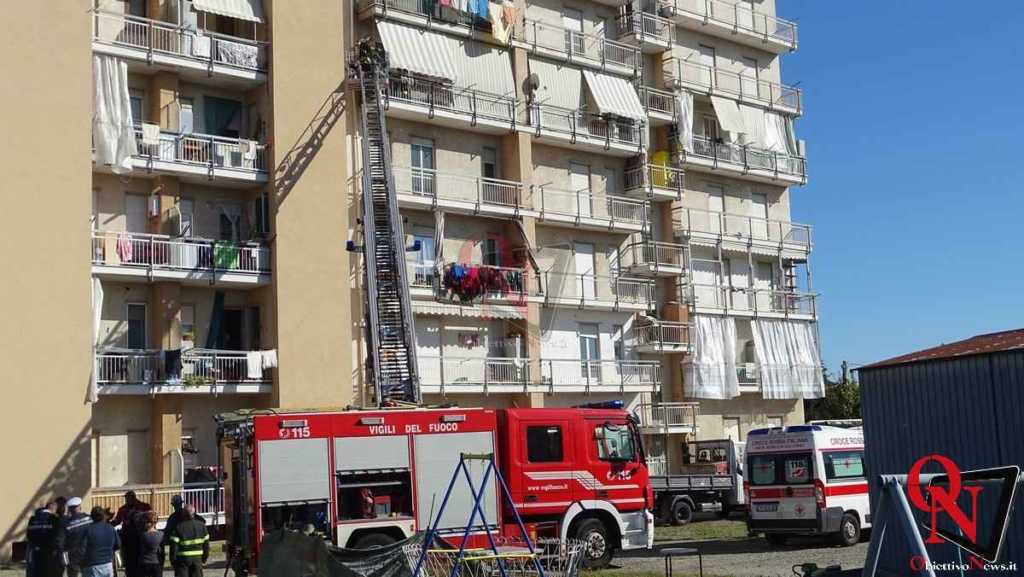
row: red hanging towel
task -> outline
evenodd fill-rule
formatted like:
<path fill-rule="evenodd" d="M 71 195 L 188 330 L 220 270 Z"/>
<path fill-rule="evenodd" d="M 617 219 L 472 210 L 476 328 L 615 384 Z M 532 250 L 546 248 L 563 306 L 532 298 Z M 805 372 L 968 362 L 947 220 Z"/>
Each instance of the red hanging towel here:
<path fill-rule="evenodd" d="M 452 5 L 452 0 L 440 0 L 440 4 L 443 6 L 447 7 L 451 7 Z"/>

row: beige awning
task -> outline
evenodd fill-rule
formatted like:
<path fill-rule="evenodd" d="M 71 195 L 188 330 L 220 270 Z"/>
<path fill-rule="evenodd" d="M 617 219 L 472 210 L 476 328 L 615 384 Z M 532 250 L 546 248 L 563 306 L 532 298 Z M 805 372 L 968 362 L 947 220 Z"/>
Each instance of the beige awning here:
<path fill-rule="evenodd" d="M 610 114 L 639 121 L 645 121 L 646 114 L 635 88 L 629 81 L 623 78 L 584 69 L 583 75 L 587 83 L 590 93 L 593 97 L 598 111 L 603 114 Z"/>
<path fill-rule="evenodd" d="M 524 319 L 526 315 L 526 307 L 512 305 L 480 304 L 468 306 L 433 302 L 421 302 L 413 301 L 412 306 L 413 314 L 470 318 L 493 319 Z"/>
<path fill-rule="evenodd" d="M 386 21 L 378 21 L 377 26 L 380 38 L 388 55 L 389 66 L 393 69 L 400 70 L 432 78 L 456 81 L 458 74 L 456 66 L 453 60 L 452 40 L 443 34 Z"/>
<path fill-rule="evenodd" d="M 564 108 L 570 110 L 579 110 L 581 106 L 582 75 L 579 68 L 565 64 L 553 62 L 530 56 L 529 61 L 529 71 L 533 74 L 537 74 L 539 85 L 535 95 L 538 103 Z"/>
<path fill-rule="evenodd" d="M 727 98 L 712 95 L 711 100 L 719 123 L 722 129 L 734 133 L 747 133 L 743 116 L 736 102 Z"/>
<path fill-rule="evenodd" d="M 195 10 L 243 20 L 261 23 L 264 22 L 264 16 L 262 4 L 262 0 L 193 0 L 192 5 Z"/>

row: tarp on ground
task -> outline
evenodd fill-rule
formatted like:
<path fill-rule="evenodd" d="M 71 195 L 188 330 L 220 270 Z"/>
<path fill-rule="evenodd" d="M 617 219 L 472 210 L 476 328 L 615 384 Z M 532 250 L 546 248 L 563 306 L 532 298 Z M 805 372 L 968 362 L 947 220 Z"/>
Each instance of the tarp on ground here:
<path fill-rule="evenodd" d="M 411 577 L 411 572 L 403 547 L 423 540 L 422 534 L 388 546 L 365 550 L 346 549 L 333 547 L 320 537 L 287 530 L 278 530 L 264 536 L 258 561 L 260 577 Z"/>

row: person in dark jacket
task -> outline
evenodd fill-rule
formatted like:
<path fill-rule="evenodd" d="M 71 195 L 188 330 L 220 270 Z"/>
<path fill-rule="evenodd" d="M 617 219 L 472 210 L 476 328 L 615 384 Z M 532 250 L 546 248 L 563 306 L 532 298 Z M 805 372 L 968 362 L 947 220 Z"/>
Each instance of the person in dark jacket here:
<path fill-rule="evenodd" d="M 161 577 L 164 563 L 164 533 L 156 529 L 158 517 L 154 510 L 144 513 L 144 524 L 145 530 L 140 537 L 139 561 L 141 577 Z"/>
<path fill-rule="evenodd" d="M 88 526 L 93 522 L 90 516 L 81 511 L 82 500 L 77 497 L 73 497 L 67 501 L 68 516 L 64 518 L 64 550 L 66 554 L 67 565 L 66 567 L 67 577 L 79 577 L 82 557 L 84 553 L 85 536 Z"/>
<path fill-rule="evenodd" d="M 81 569 L 82 577 L 114 577 L 113 561 L 115 552 L 120 548 L 120 541 L 116 530 L 107 522 L 107 515 L 103 508 L 97 506 L 92 509 L 90 516 L 93 522 L 87 528 L 85 532 Z"/>
<path fill-rule="evenodd" d="M 27 531 L 27 539 L 29 543 L 29 560 L 27 573 L 28 577 L 60 577 L 63 571 L 62 553 L 63 549 L 63 528 L 60 518 L 56 515 L 57 507 L 56 502 L 48 502 L 45 506 L 37 510 L 30 520 Z"/>
<path fill-rule="evenodd" d="M 125 495 L 125 504 L 120 507 L 112 522 L 113 526 L 120 526 L 120 537 L 126 577 L 139 577 L 139 541 L 144 530 L 144 524 L 143 517 L 144 513 L 152 509 L 150 505 L 138 499 L 134 491 L 129 490 Z"/>
<path fill-rule="evenodd" d="M 183 508 L 184 513 L 183 518 L 176 525 L 173 534 L 169 537 L 171 562 L 175 572 L 175 577 L 202 577 L 202 568 L 209 555 L 209 536 L 205 524 L 196 518 L 194 507 L 190 503 Z"/>

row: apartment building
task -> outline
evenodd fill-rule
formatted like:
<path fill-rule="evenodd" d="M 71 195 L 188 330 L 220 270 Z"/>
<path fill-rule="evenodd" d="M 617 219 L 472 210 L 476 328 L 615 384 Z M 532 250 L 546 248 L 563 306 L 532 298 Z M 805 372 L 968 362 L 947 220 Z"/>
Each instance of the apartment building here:
<path fill-rule="evenodd" d="M 125 486 L 142 487 L 160 504 L 197 468 L 218 466 L 212 415 L 243 408 L 346 406 L 374 402 L 367 380 L 362 261 L 345 243 L 360 242 L 361 117 L 357 92 L 346 78 L 346 57 L 357 40 L 371 37 L 384 45 L 391 63 L 384 97 L 394 185 L 409 246 L 407 270 L 424 401 L 489 406 L 561 406 L 620 399 L 640 416 L 654 465 L 670 471 L 687 438 L 739 437 L 754 425 L 802 422 L 802 397 L 820 395 L 815 301 L 810 282 L 811 227 L 790 221 L 790 188 L 807 180 L 803 149 L 793 125 L 802 110 L 801 92 L 781 83 L 780 56 L 797 48 L 796 25 L 776 17 L 773 0 L 540 1 L 308 0 L 300 7 L 276 0 L 71 0 L 13 5 L 12 20 L 48 24 L 14 30 L 4 38 L 4 65 L 15 80 L 1 90 L 9 134 L 1 155 L 16 210 L 4 211 L 11 271 L 2 296 L 11 310 L 1 331 L 12 388 L 0 428 L 19 467 L 4 483 L 2 555 L 9 554 L 32 510 L 57 494 L 89 494 L 95 503 L 114 504 Z"/>

